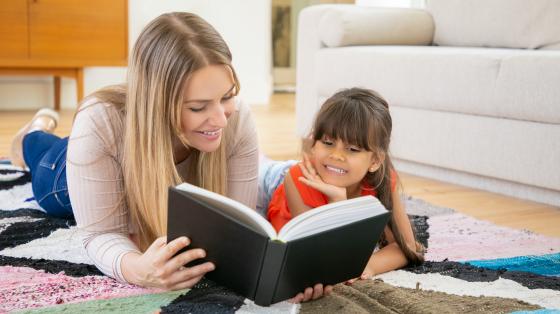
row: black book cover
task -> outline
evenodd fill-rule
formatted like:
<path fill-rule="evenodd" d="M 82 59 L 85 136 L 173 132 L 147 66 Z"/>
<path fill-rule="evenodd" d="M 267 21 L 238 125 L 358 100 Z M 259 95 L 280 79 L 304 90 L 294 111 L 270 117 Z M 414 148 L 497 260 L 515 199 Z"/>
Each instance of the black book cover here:
<path fill-rule="evenodd" d="M 389 212 L 285 243 L 271 239 L 265 234 L 239 221 L 218 209 L 193 197 L 189 193 L 172 187 L 169 191 L 168 210 L 168 242 L 183 235 L 191 238 L 191 245 L 187 248 L 204 248 L 208 256 L 199 262 L 211 261 L 216 265 L 216 269 L 205 276 L 252 300 L 257 304 L 265 306 L 294 297 L 299 292 L 318 283 L 335 284 L 361 275 L 386 224 L 389 217 Z"/>

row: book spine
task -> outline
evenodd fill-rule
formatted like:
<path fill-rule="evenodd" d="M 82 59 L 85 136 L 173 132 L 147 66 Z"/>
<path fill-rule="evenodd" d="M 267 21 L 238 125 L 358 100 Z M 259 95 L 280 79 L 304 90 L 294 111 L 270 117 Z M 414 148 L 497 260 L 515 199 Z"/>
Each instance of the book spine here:
<path fill-rule="evenodd" d="M 258 282 L 254 301 L 257 305 L 266 306 L 272 304 L 280 273 L 284 260 L 287 244 L 278 241 L 269 240 L 263 263 L 261 270 L 259 282 Z"/>

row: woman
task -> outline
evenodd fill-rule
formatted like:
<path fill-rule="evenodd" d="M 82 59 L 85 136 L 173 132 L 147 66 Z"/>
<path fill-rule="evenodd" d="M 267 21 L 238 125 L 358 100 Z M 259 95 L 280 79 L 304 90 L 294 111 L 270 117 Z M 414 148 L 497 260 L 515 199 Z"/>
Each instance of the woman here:
<path fill-rule="evenodd" d="M 84 246 L 91 259 L 103 273 L 118 280 L 146 287 L 155 287 L 175 290 L 190 287 L 197 283 L 205 273 L 215 268 L 210 262 L 191 267 L 183 267 L 187 263 L 206 256 L 202 249 L 191 249 L 172 257 L 177 252 L 189 245 L 188 238 L 179 238 L 169 243 L 165 240 L 167 213 L 167 188 L 185 181 L 228 196 L 255 209 L 257 194 L 257 170 L 258 160 L 256 131 L 248 108 L 238 103 L 235 97 L 239 91 L 239 83 L 231 62 L 231 54 L 226 44 L 214 28 L 198 16 L 187 13 L 169 13 L 156 18 L 140 34 L 129 60 L 127 85 L 104 88 L 86 98 L 76 115 L 70 138 L 61 139 L 51 134 L 58 122 L 58 116 L 50 110 L 41 110 L 15 137 L 12 147 L 12 163 L 30 168 L 34 195 L 41 206 L 50 214 L 58 216 L 74 216 L 80 229 L 85 233 Z"/>

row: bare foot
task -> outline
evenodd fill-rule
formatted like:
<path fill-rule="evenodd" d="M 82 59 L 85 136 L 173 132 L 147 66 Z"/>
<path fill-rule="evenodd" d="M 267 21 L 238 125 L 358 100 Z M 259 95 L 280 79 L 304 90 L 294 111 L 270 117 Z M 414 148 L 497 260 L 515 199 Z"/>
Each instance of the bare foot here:
<path fill-rule="evenodd" d="M 48 108 L 43 108 L 37 112 L 29 123 L 28 123 L 18 131 L 12 140 L 10 156 L 11 162 L 14 166 L 24 168 L 26 165 L 23 157 L 22 142 L 25 135 L 32 131 L 39 130 L 51 133 L 54 131 L 58 124 L 59 116 L 57 112 Z"/>

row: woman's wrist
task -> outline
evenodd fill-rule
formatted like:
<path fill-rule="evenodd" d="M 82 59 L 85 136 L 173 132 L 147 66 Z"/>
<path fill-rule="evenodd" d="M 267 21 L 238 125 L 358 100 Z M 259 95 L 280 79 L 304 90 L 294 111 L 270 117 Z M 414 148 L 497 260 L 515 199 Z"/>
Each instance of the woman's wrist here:
<path fill-rule="evenodd" d="M 122 275 L 126 282 L 133 284 L 142 286 L 142 281 L 139 275 L 134 271 L 138 269 L 135 265 L 137 264 L 136 261 L 140 258 L 141 254 L 138 252 L 132 251 L 124 254 L 121 260 L 121 269 Z"/>

